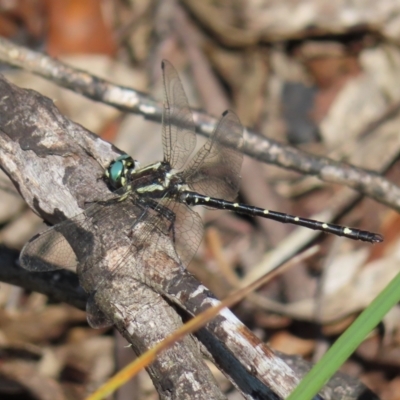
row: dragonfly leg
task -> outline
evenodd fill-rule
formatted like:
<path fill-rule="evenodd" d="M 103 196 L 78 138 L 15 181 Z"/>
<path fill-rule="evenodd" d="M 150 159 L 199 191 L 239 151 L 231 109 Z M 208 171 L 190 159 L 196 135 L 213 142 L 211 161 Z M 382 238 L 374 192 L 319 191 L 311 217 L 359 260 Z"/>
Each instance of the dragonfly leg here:
<path fill-rule="evenodd" d="M 167 207 L 161 204 L 156 201 L 149 199 L 147 199 L 146 204 L 152 209 L 162 216 L 163 218 L 167 220 L 169 225 L 168 224 L 167 232 L 164 233 L 171 233 L 172 235 L 173 243 L 175 243 L 176 242 L 175 237 L 175 226 L 176 216 L 174 212 Z"/>

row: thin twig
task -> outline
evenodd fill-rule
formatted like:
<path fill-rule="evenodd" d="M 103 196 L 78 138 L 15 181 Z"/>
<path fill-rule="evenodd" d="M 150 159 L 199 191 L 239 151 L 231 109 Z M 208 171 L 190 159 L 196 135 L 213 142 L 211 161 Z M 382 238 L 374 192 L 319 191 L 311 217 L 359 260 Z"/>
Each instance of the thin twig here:
<path fill-rule="evenodd" d="M 266 138 L 247 128 L 244 134 L 245 143 L 243 149 L 244 153 L 260 161 L 276 165 L 302 173 L 316 176 L 323 181 L 343 184 L 364 194 L 400 212 L 400 188 L 374 172 L 364 170 L 348 164 L 340 163 L 324 157 L 313 155 Z M 0 61 L 30 71 L 94 100 L 113 106 L 121 110 L 142 115 L 146 119 L 161 122 L 162 108 L 161 103 L 154 101 L 147 95 L 133 89 L 116 85 L 58 61 L 48 56 L 14 44 L 4 38 L 0 38 Z M 216 123 L 217 119 L 199 111 L 193 111 L 197 132 L 207 137 L 211 134 Z"/>

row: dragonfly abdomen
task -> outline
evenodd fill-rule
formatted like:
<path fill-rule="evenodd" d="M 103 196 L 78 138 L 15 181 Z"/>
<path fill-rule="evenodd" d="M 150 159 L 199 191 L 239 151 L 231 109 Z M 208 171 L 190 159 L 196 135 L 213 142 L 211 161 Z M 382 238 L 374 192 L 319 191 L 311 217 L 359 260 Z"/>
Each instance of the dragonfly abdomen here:
<path fill-rule="evenodd" d="M 311 229 L 346 237 L 355 240 L 359 240 L 374 243 L 378 243 L 383 241 L 383 237 L 379 234 L 343 226 L 300 217 L 284 213 L 273 211 L 244 204 L 206 196 L 193 192 L 186 191 L 181 193 L 181 199 L 187 204 L 192 206 L 201 205 L 218 209 L 224 209 L 242 214 L 261 217 L 277 221 L 283 223 L 287 223 L 300 226 Z"/>

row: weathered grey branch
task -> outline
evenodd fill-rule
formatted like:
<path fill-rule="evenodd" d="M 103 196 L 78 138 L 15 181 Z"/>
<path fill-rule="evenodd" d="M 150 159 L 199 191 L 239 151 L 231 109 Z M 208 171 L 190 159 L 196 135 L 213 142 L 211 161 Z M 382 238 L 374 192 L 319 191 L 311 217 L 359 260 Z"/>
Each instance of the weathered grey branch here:
<path fill-rule="evenodd" d="M 17 266 L 18 252 L 4 248 L 0 249 L 0 281 L 9 283 L 47 295 L 54 300 L 63 301 L 84 311 L 87 298 L 87 295 L 79 285 L 76 274 L 68 271 L 59 271 L 44 273 L 31 273 Z M 337 372 L 327 385 L 334 394 L 331 399 L 341 399 L 346 397 L 350 399 L 355 399 L 364 398 L 367 400 L 377 400 L 377 397 L 356 379 Z M 299 356 L 286 355 L 282 353 L 277 354 L 300 376 L 304 375 L 311 369 L 312 364 L 306 361 Z M 218 344 L 207 329 L 202 329 L 195 334 L 209 351 L 208 357 L 212 358 L 211 353 L 220 354 L 221 349 L 217 352 L 212 347 Z M 231 357 L 227 353 L 224 362 L 231 365 L 232 369 L 236 371 L 238 375 L 243 375 L 242 367 L 232 363 Z M 216 357 L 213 362 L 217 363 L 222 362 Z M 49 281 L 53 283 L 50 286 Z"/>
<path fill-rule="evenodd" d="M 0 165 L 12 180 L 30 206 L 45 219 L 54 224 L 79 213 L 90 203 L 104 198 L 108 191 L 102 177 L 104 168 L 117 154 L 114 148 L 91 133 L 62 116 L 51 101 L 33 91 L 19 89 L 2 78 L 0 82 Z M 112 320 L 138 354 L 152 346 L 175 329 L 181 322 L 179 316 L 166 300 L 174 302 L 188 313 L 193 315 L 215 303 L 214 297 L 178 264 L 169 253 L 166 242 L 158 260 L 143 259 L 140 271 L 121 271 L 118 277 L 103 287 L 96 295 L 97 306 Z M 230 312 L 225 311 L 198 333 L 204 351 L 224 372 L 248 399 L 276 399 L 287 396 L 297 383 L 298 377 L 288 366 L 239 322 Z M 163 353 L 149 371 L 162 398 L 223 398 L 210 373 L 203 363 L 192 337 L 188 337 Z M 121 235 L 112 225 L 107 235 Z"/>
<path fill-rule="evenodd" d="M 260 161 L 273 164 L 305 174 L 314 175 L 323 181 L 343 184 L 395 209 L 400 211 L 400 188 L 374 172 L 361 169 L 348 164 L 340 163 L 324 157 L 316 156 L 266 138 L 248 129 L 244 135 L 245 140 L 244 153 Z M 0 37 L 0 61 L 30 71 L 94 100 L 113 106 L 121 110 L 139 114 L 147 119 L 161 122 L 162 107 L 160 103 L 153 100 L 147 95 L 130 88 L 118 86 L 80 70 L 71 67 L 43 54 L 16 45 Z M 210 135 L 217 121 L 216 119 L 206 114 L 193 110 L 197 133 L 207 136 Z"/>
<path fill-rule="evenodd" d="M 83 211 L 86 203 L 103 197 L 107 187 L 100 178 L 103 174 L 102 165 L 116 156 L 111 145 L 100 140 L 94 135 L 60 115 L 53 102 L 33 91 L 19 89 L 0 78 L 0 165 L 11 179 L 30 206 L 45 219 L 54 224 Z M 140 353 L 158 343 L 160 339 L 172 333 L 181 322 L 180 318 L 158 293 L 138 281 L 134 284 L 128 280 L 119 293 L 120 303 L 114 305 L 120 314 L 126 313 L 123 327 L 120 318 L 116 325 L 131 344 L 136 353 Z M 198 348 L 190 336 L 161 354 L 157 361 L 148 369 L 161 398 L 220 399 L 224 398 L 210 372 L 203 362 Z M 130 298 L 129 308 L 123 301 Z"/>

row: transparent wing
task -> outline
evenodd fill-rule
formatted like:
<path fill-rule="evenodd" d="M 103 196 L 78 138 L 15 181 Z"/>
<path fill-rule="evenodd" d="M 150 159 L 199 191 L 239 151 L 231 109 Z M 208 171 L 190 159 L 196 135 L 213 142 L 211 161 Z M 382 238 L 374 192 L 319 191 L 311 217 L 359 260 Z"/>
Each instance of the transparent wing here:
<path fill-rule="evenodd" d="M 110 200 L 96 203 L 80 214 L 49 229 L 43 233 L 38 235 L 26 244 L 20 256 L 20 262 L 23 267 L 32 271 L 47 271 L 67 267 L 71 269 L 76 267 L 80 282 L 85 291 L 90 294 L 87 304 L 87 318 L 90 325 L 95 328 L 110 326 L 112 322 L 98 307 L 95 300 L 96 289 L 120 272 L 119 269 L 126 270 L 129 262 L 136 257 L 138 248 L 132 244 L 132 238 L 128 235 L 147 214 L 147 207 L 136 203 L 137 199 L 132 196 L 121 202 L 118 196 Z M 129 248 L 128 257 L 124 257 L 125 248 Z M 114 300 L 110 298 L 110 303 Z"/>
<path fill-rule="evenodd" d="M 114 274 L 114 270 L 121 266 L 125 265 L 125 261 L 130 261 L 123 259 L 123 255 L 129 247 L 131 249 L 130 254 L 134 255 L 136 250 L 132 238 L 132 232 L 137 224 L 143 219 L 147 212 L 146 206 L 139 204 L 136 198 L 132 196 L 121 202 L 108 202 L 102 205 L 101 211 L 94 214 L 87 215 L 85 228 L 95 233 L 93 251 L 83 261 L 78 264 L 78 273 L 81 284 L 88 293 L 92 293 L 97 291 L 100 282 L 109 280 Z"/>
<path fill-rule="evenodd" d="M 178 75 L 174 67 L 167 61 L 163 59 L 162 64 L 164 91 L 163 120 L 162 133 L 162 139 L 164 155 L 164 160 L 169 161 L 172 168 L 180 170 L 184 166 L 195 147 L 196 143 L 195 126 L 186 95 Z"/>
<path fill-rule="evenodd" d="M 176 252 L 184 266 L 187 267 L 190 263 L 197 251 L 203 237 L 203 233 L 204 229 L 202 220 L 198 213 L 193 210 L 186 205 L 181 203 L 175 203 L 173 210 L 176 216 L 175 232 L 174 236 Z"/>
<path fill-rule="evenodd" d="M 52 227 L 43 232 L 36 235 L 27 242 L 21 251 L 19 260 L 22 267 L 33 272 L 43 272 L 60 269 L 67 269 L 75 271 L 79 263 L 85 262 L 86 258 L 92 255 L 94 246 L 93 242 L 94 238 L 92 233 L 86 229 L 88 215 L 92 216 L 102 212 L 102 207 L 95 205 L 90 207 L 82 213 L 74 217 Z M 80 242 L 80 246 L 73 245 Z"/>
<path fill-rule="evenodd" d="M 124 192 L 124 188 L 114 194 L 107 200 L 98 202 L 90 206 L 82 213 L 59 224 L 32 238 L 23 248 L 20 255 L 21 266 L 31 271 L 42 272 L 63 268 L 73 270 L 91 260 L 96 260 L 101 259 L 103 251 L 107 248 L 107 238 L 97 232 L 108 232 L 105 228 L 110 221 L 115 229 L 122 229 L 124 224 L 132 224 L 143 211 L 143 208 L 135 204 L 135 199 L 129 198 L 129 208 L 119 208 L 126 201 L 120 202 L 120 197 Z M 124 214 L 120 217 L 121 209 Z"/>
<path fill-rule="evenodd" d="M 75 271 L 78 263 L 78 261 L 74 252 L 68 242 L 62 234 L 58 232 L 56 227 L 52 227 L 46 231 L 33 237 L 26 243 L 21 252 L 19 260 L 22 267 L 33 272 L 45 272 L 64 268 L 70 270 Z"/>
<path fill-rule="evenodd" d="M 196 154 L 183 174 L 184 179 L 191 189 L 204 195 L 231 200 L 235 199 L 239 190 L 240 178 L 240 172 L 243 156 L 241 150 L 243 143 L 243 127 L 235 113 L 231 111 L 227 111 L 223 115 L 210 138 Z"/>
<path fill-rule="evenodd" d="M 86 287 L 90 287 L 92 291 L 100 292 L 107 283 L 115 279 L 124 280 L 125 276 L 131 278 L 135 278 L 151 287 L 155 284 L 160 284 L 160 277 L 167 258 L 180 259 L 183 266 L 187 266 L 196 252 L 203 236 L 203 227 L 201 219 L 198 214 L 185 205 L 176 202 L 172 199 L 165 198 L 158 203 L 154 201 L 150 207 L 146 207 L 134 224 L 121 231 L 121 236 L 125 238 L 116 242 L 114 246 L 108 246 L 106 256 L 100 260 L 87 260 L 80 275 L 80 281 Z M 97 313 L 92 311 L 89 315 L 95 315 L 88 321 L 92 325 L 102 324 L 102 318 L 96 318 Z M 98 274 L 98 269 L 107 271 L 107 273 Z M 105 263 L 105 267 L 99 267 L 99 263 Z"/>
<path fill-rule="evenodd" d="M 141 234 L 140 237 L 136 238 L 135 243 L 139 243 L 148 241 L 151 235 L 152 240 L 163 240 L 167 237 L 173 247 L 176 253 L 184 267 L 188 266 L 197 251 L 203 236 L 203 223 L 198 213 L 185 204 L 177 202 L 173 199 L 166 196 L 157 202 L 154 208 L 156 212 L 151 218 L 146 219 L 146 223 L 148 224 L 148 228 L 144 230 L 145 234 Z M 149 236 L 147 232 L 151 232 Z M 157 250 L 157 245 L 154 249 Z M 160 243 L 158 247 L 161 248 Z"/>
<path fill-rule="evenodd" d="M 195 254 L 202 237 L 202 223 L 198 214 L 190 210 L 187 206 L 166 198 L 159 203 L 149 199 L 142 201 L 132 195 L 122 202 L 115 199 L 97 203 L 75 217 L 51 228 L 28 243 L 21 254 L 21 263 L 24 267 L 34 271 L 46 271 L 57 268 L 63 268 L 67 265 L 76 266 L 81 285 L 91 295 L 87 304 L 88 322 L 93 327 L 106 327 L 112 323 L 96 305 L 95 293 L 101 293 L 103 286 L 115 279 L 124 280 L 125 277 L 133 277 L 151 286 L 161 272 L 167 257 L 177 259 L 177 252 L 183 264 L 187 265 Z M 109 302 L 118 300 L 110 297 Z"/>
<path fill-rule="evenodd" d="M 116 279 L 123 282 L 126 276 L 129 280 L 133 278 L 152 287 L 152 276 L 155 276 L 158 265 L 162 266 L 165 262 L 156 260 L 161 260 L 162 256 L 167 250 L 168 243 L 171 250 L 175 256 L 175 252 L 171 240 L 171 221 L 167 218 L 147 206 L 133 223 L 125 224 L 124 229 L 119 229 L 118 240 L 110 236 L 108 245 L 104 249 L 102 258 L 98 260 L 94 259 L 89 259 L 82 267 L 79 275 L 81 284 L 86 288 L 90 288 L 91 292 L 103 292 L 104 286 L 112 282 Z M 114 301 L 114 298 L 109 298 L 110 303 Z"/>

